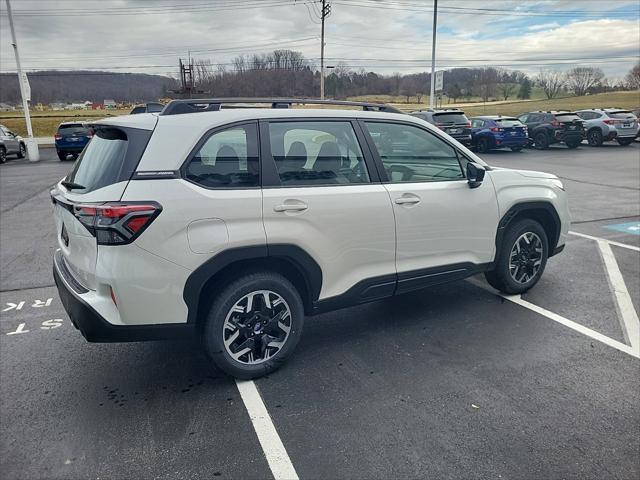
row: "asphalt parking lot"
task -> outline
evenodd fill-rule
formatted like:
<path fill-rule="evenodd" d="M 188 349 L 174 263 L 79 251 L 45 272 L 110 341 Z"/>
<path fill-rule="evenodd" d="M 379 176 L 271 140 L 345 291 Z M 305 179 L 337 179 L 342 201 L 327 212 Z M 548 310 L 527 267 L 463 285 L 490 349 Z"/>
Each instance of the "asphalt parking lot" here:
<path fill-rule="evenodd" d="M 296 354 L 280 371 L 254 382 L 286 452 L 281 460 L 302 479 L 479 478 L 526 479 L 637 479 L 640 475 L 640 364 L 637 333 L 640 295 L 640 143 L 624 147 L 613 144 L 597 148 L 503 151 L 482 155 L 491 165 L 553 172 L 562 178 L 569 193 L 574 223 L 565 252 L 550 260 L 540 284 L 523 297 L 503 298 L 478 278 L 310 318 Z M 51 260 L 56 240 L 48 191 L 72 166 L 58 161 L 53 149 L 43 149 L 40 164 L 13 160 L 0 167 L 0 419 L 0 471 L 5 479 L 66 478 L 210 478 L 249 479 L 274 478 L 273 444 L 258 441 L 259 420 L 234 381 L 213 369 L 196 343 L 88 344 L 69 322 L 52 283 Z"/>

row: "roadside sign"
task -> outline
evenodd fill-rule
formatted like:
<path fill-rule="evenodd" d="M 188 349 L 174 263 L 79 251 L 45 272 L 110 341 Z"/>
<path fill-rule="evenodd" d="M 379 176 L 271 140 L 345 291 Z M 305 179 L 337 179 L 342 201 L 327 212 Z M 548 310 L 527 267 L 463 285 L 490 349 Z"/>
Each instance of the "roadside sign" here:
<path fill-rule="evenodd" d="M 25 72 L 21 72 L 21 80 L 23 87 L 24 96 L 27 101 L 31 101 L 31 90 L 27 75 Z"/>
<path fill-rule="evenodd" d="M 603 228 L 605 228 L 629 234 L 640 235 L 640 222 L 631 222 L 627 223 L 608 225 Z"/>
<path fill-rule="evenodd" d="M 442 71 L 436 71 L 435 74 L 435 91 L 442 91 L 443 89 L 443 77 L 444 71 L 440 70 Z"/>

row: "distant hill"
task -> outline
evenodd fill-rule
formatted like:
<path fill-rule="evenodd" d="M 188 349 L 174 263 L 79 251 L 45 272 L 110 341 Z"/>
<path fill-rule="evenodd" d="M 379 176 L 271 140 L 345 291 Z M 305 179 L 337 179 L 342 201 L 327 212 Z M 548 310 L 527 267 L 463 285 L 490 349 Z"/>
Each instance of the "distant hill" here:
<path fill-rule="evenodd" d="M 40 102 L 46 104 L 54 102 L 79 102 L 88 100 L 96 103 L 101 102 L 105 99 L 113 99 L 119 102 L 137 102 L 157 100 L 169 89 L 175 88 L 176 84 L 175 80 L 165 76 L 136 73 L 122 73 L 91 71 L 40 71 L 27 74 L 31 88 L 32 103 Z M 21 102 L 17 74 L 1 73 L 0 78 L 0 102 L 15 104 Z"/>

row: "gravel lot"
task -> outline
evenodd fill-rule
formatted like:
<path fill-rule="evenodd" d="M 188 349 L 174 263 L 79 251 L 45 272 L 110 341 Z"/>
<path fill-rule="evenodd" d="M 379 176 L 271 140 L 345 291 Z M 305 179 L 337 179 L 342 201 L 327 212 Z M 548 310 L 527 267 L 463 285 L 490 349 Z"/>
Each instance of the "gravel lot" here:
<path fill-rule="evenodd" d="M 620 307 L 619 273 L 636 313 L 640 306 L 640 232 L 632 228 L 640 222 L 640 143 L 625 147 L 612 144 L 597 148 L 503 151 L 483 155 L 491 165 L 553 172 L 563 178 L 570 197 L 574 223 L 565 253 L 551 259 L 539 286 L 521 298 L 501 298 L 478 278 L 310 318 L 295 356 L 278 372 L 255 382 L 296 473 L 302 479 L 322 478 L 341 479 L 375 478 L 636 479 L 640 477 L 640 360 L 632 348 L 633 316 Z M 4 479 L 67 478 L 274 478 L 236 383 L 212 368 L 197 344 L 190 342 L 89 345 L 71 325 L 52 285 L 51 262 L 55 239 L 48 189 L 70 169 L 71 163 L 59 163 L 53 149 L 43 149 L 41 163 L 12 160 L 0 167 L 0 307 L 0 470 Z"/>

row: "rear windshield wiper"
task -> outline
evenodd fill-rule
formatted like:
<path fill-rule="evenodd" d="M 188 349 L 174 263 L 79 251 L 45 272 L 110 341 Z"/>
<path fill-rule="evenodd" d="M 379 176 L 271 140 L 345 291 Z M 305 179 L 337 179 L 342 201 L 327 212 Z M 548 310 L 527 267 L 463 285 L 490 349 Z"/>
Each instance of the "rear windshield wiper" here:
<path fill-rule="evenodd" d="M 86 187 L 76 183 L 68 181 L 65 180 L 60 183 L 65 187 L 70 190 L 79 189 L 86 189 Z"/>

